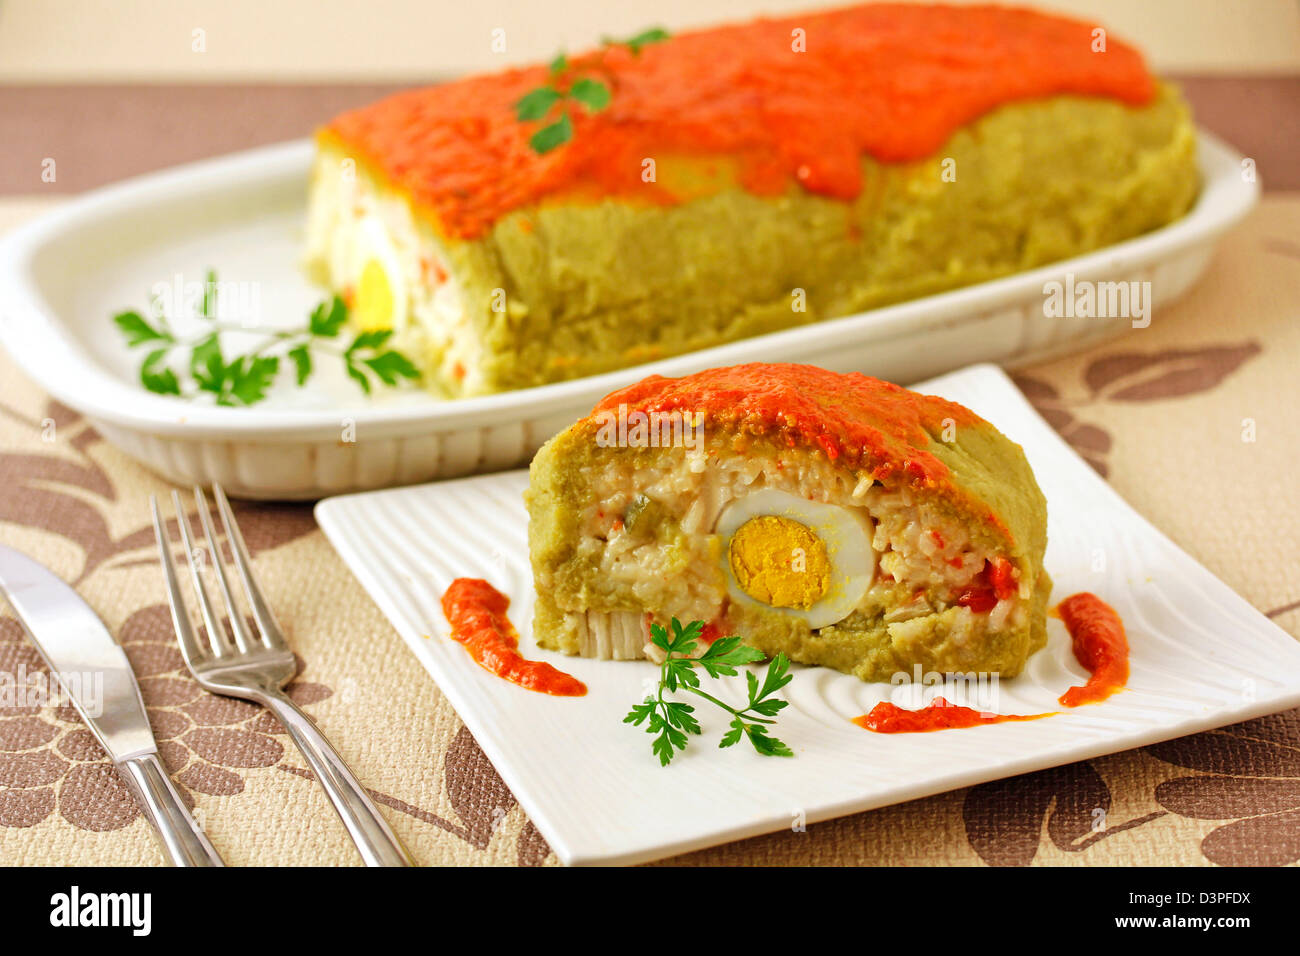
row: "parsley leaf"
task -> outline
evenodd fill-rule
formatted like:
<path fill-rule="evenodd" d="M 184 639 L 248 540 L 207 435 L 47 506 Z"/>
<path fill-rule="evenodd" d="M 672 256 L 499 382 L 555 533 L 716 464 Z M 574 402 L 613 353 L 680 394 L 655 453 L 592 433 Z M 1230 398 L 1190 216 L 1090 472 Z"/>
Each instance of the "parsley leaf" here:
<path fill-rule="evenodd" d="M 294 362 L 297 385 L 302 386 L 310 376 L 313 369 L 313 362 L 310 350 L 305 342 L 288 351 L 288 356 Z"/>
<path fill-rule="evenodd" d="M 791 757 L 795 755 L 786 744 L 780 740 L 769 736 L 765 727 L 760 724 L 745 724 L 745 732 L 754 748 L 760 755 L 769 756 L 782 756 Z"/>
<path fill-rule="evenodd" d="M 369 378 L 348 358 L 345 363 L 345 368 L 347 373 L 358 385 L 365 394 L 369 395 L 371 392 L 371 386 Z"/>
<path fill-rule="evenodd" d="M 160 300 L 154 302 L 159 324 L 155 326 L 136 311 L 124 311 L 112 317 L 129 348 L 151 345 L 139 368 L 140 384 L 152 393 L 190 398 L 207 392 L 219 406 L 248 406 L 263 401 L 282 370 L 281 357 L 287 357 L 294 368 L 296 384 L 302 386 L 314 371 L 313 349 L 324 348 L 342 358 L 346 372 L 369 395 L 376 380 L 389 387 L 420 379 L 419 369 L 405 356 L 386 346 L 393 330 L 372 330 L 356 334 L 344 350 L 328 340 L 338 339 L 349 317 L 346 303 L 338 295 L 318 304 L 311 312 L 304 328 L 266 331 L 263 343 L 245 354 L 227 358 L 222 347 L 221 333 L 231 327 L 220 322 L 219 291 L 215 271 L 207 270 L 202 299 L 190 308 L 206 327 L 199 335 L 184 340 L 173 333 L 167 317 L 161 313 Z M 175 369 L 176 364 L 188 370 L 188 382 L 182 382 Z"/>
<path fill-rule="evenodd" d="M 624 723 L 630 723 L 634 725 L 639 725 L 652 716 L 653 716 L 657 709 L 657 703 L 652 700 L 647 699 L 647 701 L 641 704 L 635 705 L 629 713 L 624 719 Z"/>
<path fill-rule="evenodd" d="M 591 112 L 597 112 L 603 110 L 610 104 L 611 94 L 609 87 L 605 83 L 588 78 L 582 78 L 575 81 L 569 89 L 568 95 L 584 105 Z"/>
<path fill-rule="evenodd" d="M 552 86 L 544 86 L 533 90 L 520 99 L 516 105 L 516 116 L 519 121 L 531 121 L 543 119 L 554 105 L 562 98 L 562 94 Z"/>
<path fill-rule="evenodd" d="M 717 639 L 698 659 L 698 663 L 712 677 L 735 676 L 737 666 L 761 660 L 765 655 L 755 649 L 742 644 L 738 636 Z"/>
<path fill-rule="evenodd" d="M 142 364 L 140 370 L 140 377 L 141 383 L 147 390 L 159 394 L 180 395 L 179 380 L 172 369 L 165 367 L 158 367 L 168 353 L 168 348 L 161 348 L 150 352 Z"/>
<path fill-rule="evenodd" d="M 217 392 L 221 392 L 225 371 L 218 333 L 213 332 L 198 341 L 191 352 L 190 365 L 191 374 L 198 384 L 200 389 Z"/>
<path fill-rule="evenodd" d="M 338 335 L 347 318 L 347 307 L 341 297 L 335 295 L 328 303 L 322 302 L 311 313 L 309 321 L 310 335 L 331 338 Z"/>
<path fill-rule="evenodd" d="M 619 40 L 607 37 L 602 40 L 608 46 L 622 45 L 628 47 L 634 55 L 638 55 L 643 47 L 655 43 L 661 42 L 669 38 L 670 34 L 665 29 L 656 27 L 645 30 L 625 40 Z"/>
<path fill-rule="evenodd" d="M 359 333 L 344 354 L 351 356 L 360 350 L 377 348 L 385 343 L 394 332 L 390 329 L 376 329 Z"/>
<path fill-rule="evenodd" d="M 397 385 L 401 378 L 418 379 L 419 375 L 418 369 L 405 356 L 398 352 L 390 350 L 373 357 L 364 360 L 364 364 L 369 368 L 387 385 L 392 386 Z"/>
<path fill-rule="evenodd" d="M 678 702 L 665 702 L 663 706 L 664 714 L 670 724 L 679 728 L 688 733 L 695 734 L 701 734 L 700 726 L 693 716 L 694 708 L 690 705 Z"/>
<path fill-rule="evenodd" d="M 133 347 L 146 342 L 159 341 L 172 341 L 172 336 L 166 330 L 152 326 L 136 311 L 125 311 L 114 316 L 113 320 L 126 339 L 128 347 Z"/>
<path fill-rule="evenodd" d="M 709 701 L 732 715 L 731 727 L 720 740 L 719 748 L 728 748 L 746 737 L 758 754 L 766 756 L 794 756 L 793 751 L 782 741 L 770 735 L 769 729 L 777 713 L 789 703 L 772 695 L 790 683 L 789 660 L 780 653 L 771 662 L 761 682 L 754 672 L 746 670 L 747 704 L 743 709 L 736 709 L 701 689 L 697 666 L 711 677 L 734 676 L 739 666 L 761 660 L 764 655 L 734 636 L 716 639 L 696 659 L 693 655 L 703 634 L 704 622 L 694 621 L 684 625 L 674 617 L 670 623 L 671 631 L 656 623 L 651 625 L 651 642 L 664 652 L 657 692 L 632 708 L 623 721 L 636 726 L 645 725 L 646 732 L 654 736 L 652 752 L 665 767 L 678 752 L 686 749 L 689 736 L 703 733 L 692 706 L 665 698 L 665 693 L 688 692 Z"/>
<path fill-rule="evenodd" d="M 274 356 L 245 355 L 234 360 L 227 368 L 227 387 L 223 394 L 231 404 L 250 405 L 262 400 L 279 370 L 279 358 Z"/>
<path fill-rule="evenodd" d="M 669 725 L 665 720 L 656 715 L 652 719 L 650 732 L 659 734 L 652 743 L 652 751 L 659 759 L 662 766 L 666 766 L 671 760 L 676 750 L 685 750 L 687 743 L 687 738 L 685 734 Z"/>
<path fill-rule="evenodd" d="M 571 140 L 573 133 L 572 120 L 566 111 L 558 120 L 540 129 L 530 137 L 529 143 L 535 152 L 544 154 Z"/>

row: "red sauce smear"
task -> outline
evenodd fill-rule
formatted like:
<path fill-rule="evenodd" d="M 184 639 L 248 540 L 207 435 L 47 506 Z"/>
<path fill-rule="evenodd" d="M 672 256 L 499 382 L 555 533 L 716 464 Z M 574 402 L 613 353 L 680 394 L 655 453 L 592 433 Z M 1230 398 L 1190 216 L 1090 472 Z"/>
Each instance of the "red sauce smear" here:
<path fill-rule="evenodd" d="M 936 697 L 926 707 L 916 710 L 906 710 L 888 702 L 880 702 L 867 714 L 854 718 L 852 722 L 866 729 L 881 733 L 921 732 L 944 729 L 961 728 L 1012 721 L 1035 720 L 1052 714 L 1020 715 L 987 714 L 968 707 L 953 704 L 942 697 Z"/>
<path fill-rule="evenodd" d="M 472 659 L 488 671 L 526 689 L 557 696 L 583 696 L 588 692 L 585 684 L 545 662 L 527 660 L 518 653 L 518 635 L 506 615 L 510 600 L 486 581 L 479 579 L 460 578 L 452 582 L 441 599 L 444 613 L 452 627 L 452 638 L 464 644 Z"/>
<path fill-rule="evenodd" d="M 1104 700 L 1125 686 L 1129 673 L 1127 640 L 1121 619 L 1110 606 L 1091 593 L 1083 592 L 1063 600 L 1055 610 L 1071 634 L 1073 651 L 1077 659 L 1091 674 L 1087 684 L 1070 688 L 1058 699 L 1061 706 L 1072 707 Z M 880 702 L 867 714 L 854 718 L 852 722 L 865 729 L 880 733 L 924 732 L 1005 722 L 1040 719 L 1054 714 L 1016 715 L 984 714 L 977 710 L 952 704 L 942 697 L 936 697 L 930 704 L 917 710 L 907 710 L 888 702 Z"/>
<path fill-rule="evenodd" d="M 658 204 L 678 203 L 701 193 L 699 184 L 670 186 L 665 164 L 678 156 L 716 160 L 719 175 L 758 195 L 777 195 L 793 187 L 848 201 L 860 195 L 864 154 L 886 163 L 918 160 L 935 154 L 956 130 L 1005 103 L 1069 94 L 1112 98 L 1128 105 L 1146 105 L 1155 93 L 1155 83 L 1137 50 L 1109 36 L 1104 52 L 1094 52 L 1093 24 L 1023 9 L 905 4 L 872 4 L 684 33 L 634 52 L 618 45 L 571 57 L 558 79 L 543 65 L 472 77 L 432 88 L 407 91 L 336 118 L 324 132 L 431 213 L 447 236 L 481 238 L 503 215 L 550 197 L 623 198 Z M 600 113 L 572 107 L 573 140 L 540 156 L 527 143 L 543 122 L 519 122 L 514 106 L 527 93 L 556 79 L 562 90 L 582 77 L 605 83 L 613 96 Z M 642 180 L 644 158 L 659 158 L 658 182 Z"/>
<path fill-rule="evenodd" d="M 1067 598 L 1058 605 L 1056 611 L 1071 634 L 1073 651 L 1077 659 L 1092 675 L 1085 685 L 1070 688 L 1059 700 L 1062 705 L 1072 707 L 1104 700 L 1125 686 L 1129 675 L 1129 648 L 1123 623 L 1113 608 L 1091 593 L 1083 592 Z"/>

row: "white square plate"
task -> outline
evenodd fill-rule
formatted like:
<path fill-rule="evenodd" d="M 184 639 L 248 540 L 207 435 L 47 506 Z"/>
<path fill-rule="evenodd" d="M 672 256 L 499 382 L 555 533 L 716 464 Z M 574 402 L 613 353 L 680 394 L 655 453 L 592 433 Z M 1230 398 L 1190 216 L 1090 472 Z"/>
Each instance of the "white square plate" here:
<path fill-rule="evenodd" d="M 537 648 L 531 634 L 533 591 L 526 544 L 525 472 L 519 471 L 328 499 L 315 512 L 329 539 L 438 684 L 559 858 L 566 863 L 633 863 L 824 819 L 1164 740 L 1300 705 L 1300 646 L 1139 516 L 1049 428 L 1000 369 L 978 365 L 916 386 L 968 406 L 1023 445 L 1049 503 L 1049 543 L 1046 564 L 1055 581 L 1054 601 L 1087 589 L 1115 606 L 1125 622 L 1132 651 L 1129 688 L 1108 700 L 1040 720 L 918 734 L 876 735 L 849 722 L 900 688 L 862 682 L 828 669 L 796 666 L 776 733 L 796 751 L 793 759 L 763 758 L 741 746 L 717 750 L 725 722 L 707 706 L 697 707 L 705 732 L 666 769 L 650 754 L 650 737 L 621 720 L 657 675 L 654 663 L 576 659 Z M 484 671 L 451 638 L 438 601 L 448 583 L 460 576 L 485 578 L 508 595 L 524 656 L 549 661 L 588 684 L 584 698 L 555 698 L 522 689 Z M 1023 714 L 1057 710 L 1056 697 L 1088 676 L 1073 658 L 1062 624 L 1049 620 L 1049 643 L 1017 679 L 1001 682 L 996 711 Z M 895 697 L 903 707 L 919 701 Z"/>

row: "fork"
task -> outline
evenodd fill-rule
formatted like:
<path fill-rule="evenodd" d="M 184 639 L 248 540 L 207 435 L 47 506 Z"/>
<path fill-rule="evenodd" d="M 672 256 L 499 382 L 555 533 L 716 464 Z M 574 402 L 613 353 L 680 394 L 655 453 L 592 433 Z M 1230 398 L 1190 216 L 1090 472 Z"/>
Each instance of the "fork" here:
<path fill-rule="evenodd" d="M 200 487 L 194 489 L 198 512 L 230 628 L 228 634 L 214 608 L 199 570 L 203 560 L 197 554 L 179 493 L 173 490 L 172 499 L 207 639 L 200 642 L 194 631 L 179 583 L 168 537 L 156 497 L 149 498 L 174 626 L 184 659 L 199 685 L 212 693 L 249 700 L 270 710 L 286 729 L 312 769 L 368 866 L 411 866 L 412 861 L 365 790 L 312 720 L 281 690 L 296 673 L 296 661 L 252 573 L 248 552 L 223 489 L 214 483 L 213 492 L 237 572 L 257 627 L 251 630 L 235 603 L 218 546 L 206 498 Z"/>

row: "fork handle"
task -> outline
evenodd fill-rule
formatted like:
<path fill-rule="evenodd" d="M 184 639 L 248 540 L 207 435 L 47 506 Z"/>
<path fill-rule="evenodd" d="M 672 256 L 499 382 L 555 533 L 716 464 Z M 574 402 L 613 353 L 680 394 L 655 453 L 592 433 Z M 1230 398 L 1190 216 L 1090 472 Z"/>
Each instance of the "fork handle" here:
<path fill-rule="evenodd" d="M 366 791 L 310 717 L 285 694 L 277 691 L 267 693 L 261 701 L 281 722 L 311 767 L 368 866 L 412 866 L 413 862 L 407 851 L 398 840 Z"/>
<path fill-rule="evenodd" d="M 146 818 L 153 827 L 170 864 L 176 866 L 225 866 L 224 862 L 185 806 L 156 754 L 150 753 L 124 759 L 116 765 L 139 802 Z"/>

